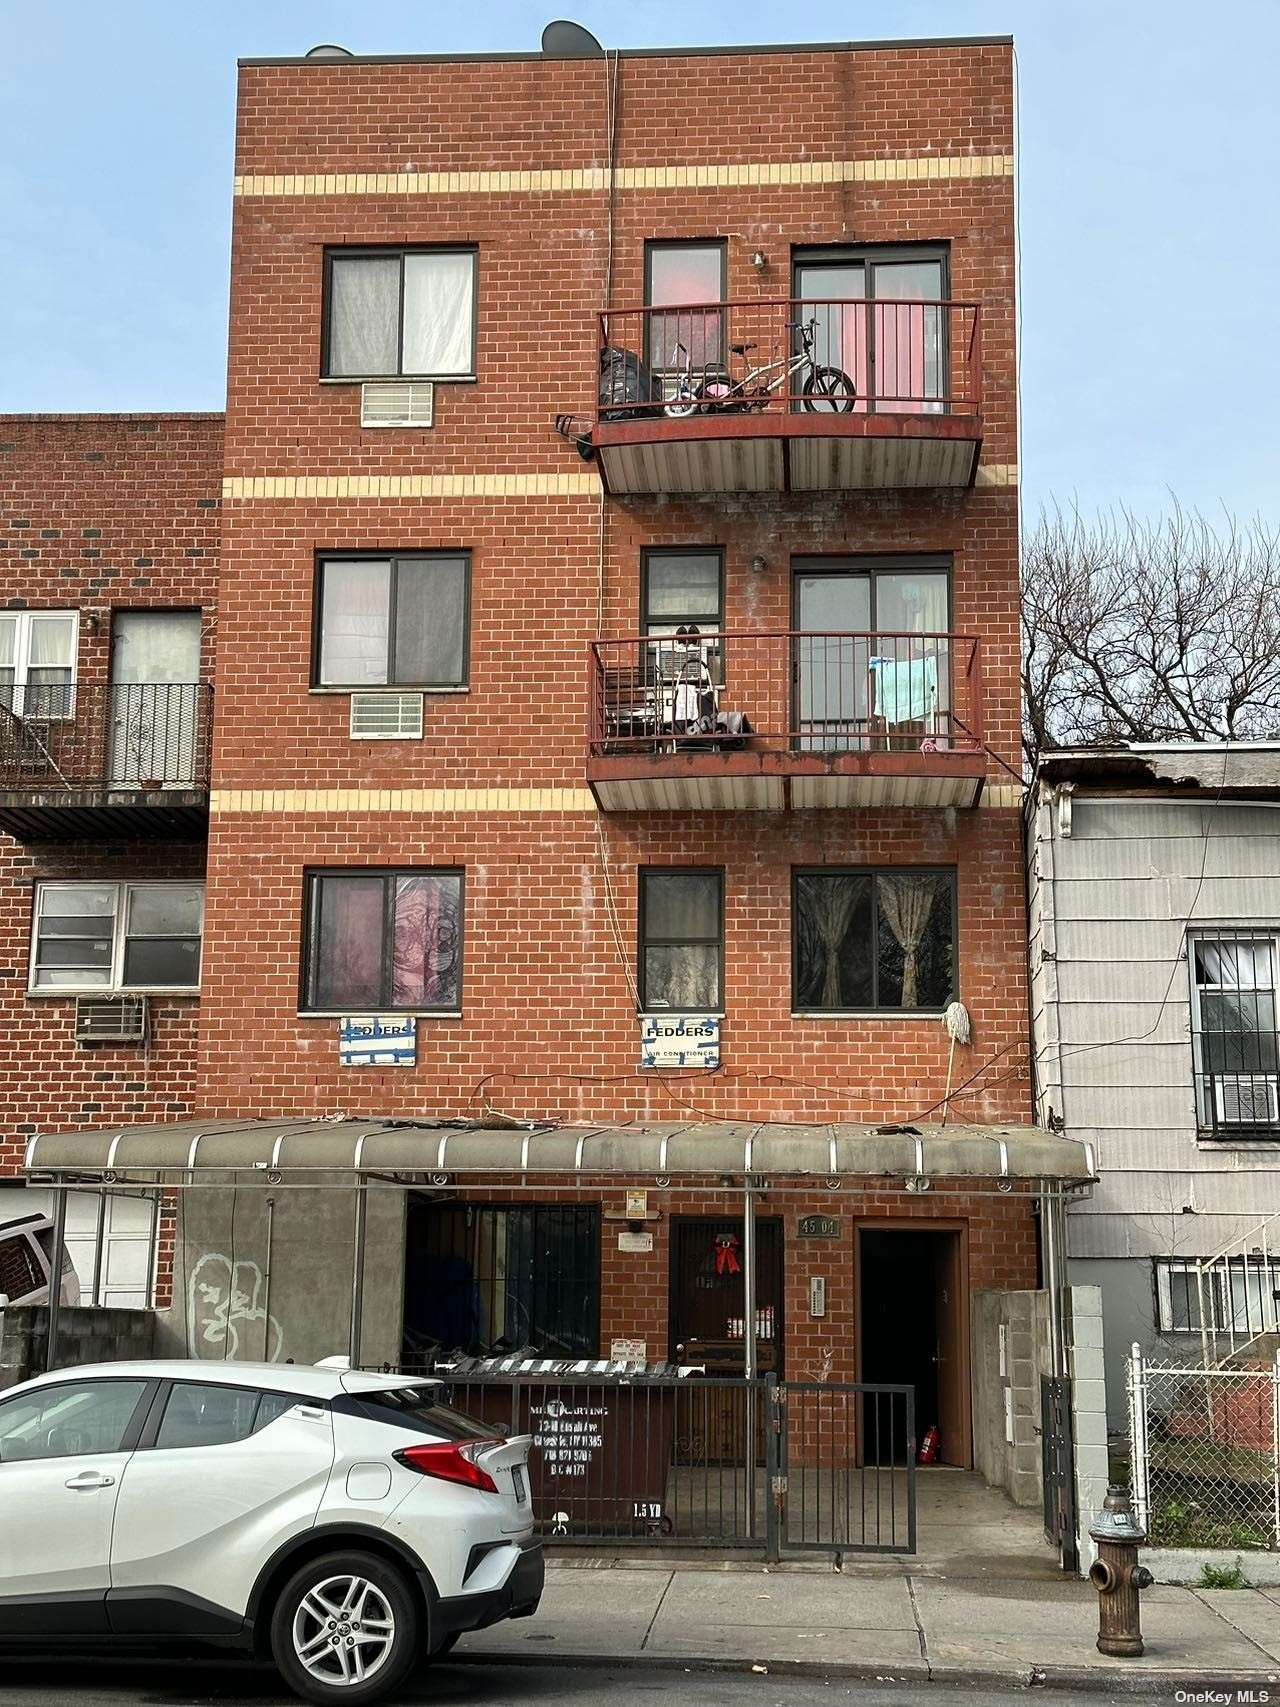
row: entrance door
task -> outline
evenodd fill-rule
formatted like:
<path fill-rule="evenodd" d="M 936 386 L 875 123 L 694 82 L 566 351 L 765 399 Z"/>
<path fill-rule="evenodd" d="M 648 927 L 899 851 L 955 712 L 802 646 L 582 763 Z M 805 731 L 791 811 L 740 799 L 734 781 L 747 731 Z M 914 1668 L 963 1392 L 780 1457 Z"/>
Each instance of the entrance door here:
<path fill-rule="evenodd" d="M 939 1463 L 967 1468 L 971 1461 L 964 1255 L 960 1229 L 885 1228 L 864 1223 L 858 1230 L 857 1251 L 859 1302 L 859 1375 L 867 1383 L 898 1383 L 914 1387 L 916 1431 L 920 1440 L 932 1424 L 939 1428 Z M 895 1455 L 905 1449 L 905 1441 L 894 1441 Z"/>
<path fill-rule="evenodd" d="M 855 382 L 858 412 L 937 413 L 945 408 L 949 392 L 946 310 L 941 306 L 945 285 L 945 268 L 942 256 L 911 252 L 825 250 L 796 256 L 793 272 L 797 320 L 816 320 L 816 362 L 841 368 Z"/>
<path fill-rule="evenodd" d="M 197 751 L 201 740 L 199 695 L 201 612 L 121 612 L 114 618 L 112 643 L 111 784 L 117 787 L 190 787 L 194 782 Z"/>

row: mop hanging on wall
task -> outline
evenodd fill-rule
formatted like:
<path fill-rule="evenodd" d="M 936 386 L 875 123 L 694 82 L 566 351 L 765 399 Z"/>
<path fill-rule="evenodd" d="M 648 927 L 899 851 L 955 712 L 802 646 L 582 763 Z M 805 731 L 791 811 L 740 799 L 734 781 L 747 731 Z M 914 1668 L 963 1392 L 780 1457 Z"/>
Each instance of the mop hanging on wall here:
<path fill-rule="evenodd" d="M 941 1125 L 945 1126 L 948 1121 L 956 1044 L 968 1045 L 971 1039 L 971 1024 L 969 1012 L 961 1002 L 957 1000 L 951 1002 L 944 1011 L 941 1022 L 950 1039 L 946 1087 L 942 1109 Z"/>

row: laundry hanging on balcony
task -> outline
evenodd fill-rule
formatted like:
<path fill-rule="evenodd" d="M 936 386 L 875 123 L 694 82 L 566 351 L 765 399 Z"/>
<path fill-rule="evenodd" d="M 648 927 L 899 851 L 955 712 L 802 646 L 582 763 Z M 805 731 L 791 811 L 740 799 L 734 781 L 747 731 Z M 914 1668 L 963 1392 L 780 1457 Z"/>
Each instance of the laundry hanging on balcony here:
<path fill-rule="evenodd" d="M 938 675 L 936 654 L 929 653 L 920 658 L 906 659 L 877 655 L 869 659 L 868 666 L 874 685 L 875 710 L 889 724 L 927 721 L 936 713 L 938 700 Z"/>

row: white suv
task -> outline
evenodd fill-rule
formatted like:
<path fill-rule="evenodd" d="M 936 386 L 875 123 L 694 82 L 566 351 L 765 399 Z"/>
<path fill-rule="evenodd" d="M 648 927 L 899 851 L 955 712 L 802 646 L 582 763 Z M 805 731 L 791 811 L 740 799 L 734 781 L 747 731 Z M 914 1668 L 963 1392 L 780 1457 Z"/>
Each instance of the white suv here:
<path fill-rule="evenodd" d="M 543 1552 L 534 1537 L 527 1464 L 530 1436 L 509 1438 L 451 1408 L 441 1383 L 324 1367 L 196 1361 L 112 1363 L 53 1372 L 0 1394 L 0 1641 L 47 1647 L 51 1638 L 103 1646 L 130 1639 L 231 1639 L 274 1661 L 293 1690 L 316 1702 L 369 1703 L 396 1687 L 417 1660 L 441 1653 L 463 1632 L 536 1611 L 543 1584 Z"/>

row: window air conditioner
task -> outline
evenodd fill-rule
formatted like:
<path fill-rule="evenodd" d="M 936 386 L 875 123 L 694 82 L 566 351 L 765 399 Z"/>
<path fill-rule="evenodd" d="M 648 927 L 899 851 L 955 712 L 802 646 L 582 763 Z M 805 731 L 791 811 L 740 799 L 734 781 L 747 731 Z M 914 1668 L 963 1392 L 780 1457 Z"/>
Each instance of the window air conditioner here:
<path fill-rule="evenodd" d="M 361 410 L 361 426 L 367 428 L 429 428 L 433 426 L 434 386 L 431 381 L 405 381 L 401 382 L 367 382 L 362 385 Z"/>
<path fill-rule="evenodd" d="M 144 996 L 120 996 L 116 997 L 79 997 L 76 1002 L 75 1037 L 77 1042 L 86 1045 L 105 1043 L 146 1044 L 149 1028 L 148 999 Z"/>
<path fill-rule="evenodd" d="M 421 739 L 424 727 L 424 696 L 420 693 L 389 693 L 355 692 L 350 696 L 350 739 Z"/>
<path fill-rule="evenodd" d="M 1280 1122 L 1280 1082 L 1273 1076 L 1242 1075 L 1215 1078 L 1213 1082 L 1217 1124 L 1227 1126 L 1273 1126 Z"/>

